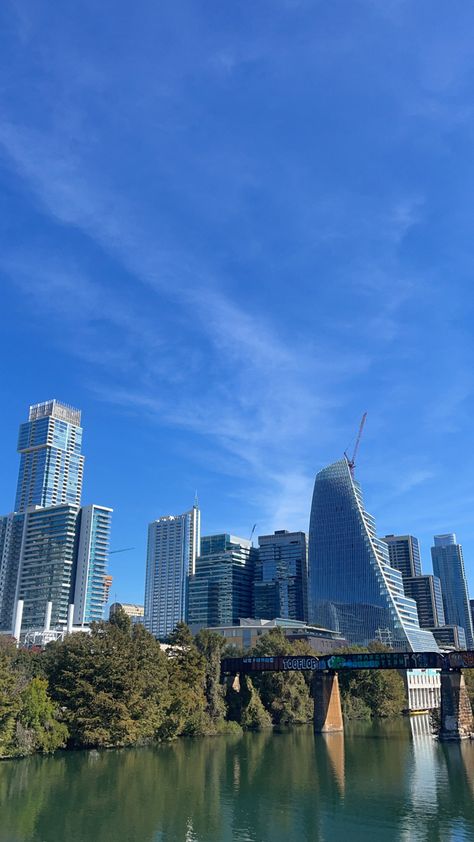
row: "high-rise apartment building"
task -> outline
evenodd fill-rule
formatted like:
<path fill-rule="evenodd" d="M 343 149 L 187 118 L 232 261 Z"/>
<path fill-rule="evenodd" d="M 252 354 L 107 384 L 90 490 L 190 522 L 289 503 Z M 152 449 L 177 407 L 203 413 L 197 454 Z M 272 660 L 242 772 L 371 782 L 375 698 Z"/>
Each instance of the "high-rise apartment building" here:
<path fill-rule="evenodd" d="M 429 574 L 410 577 L 404 577 L 403 582 L 405 594 L 415 600 L 417 607 L 419 622 L 421 628 L 430 629 L 434 627 L 444 626 L 445 622 L 441 585 L 440 581 L 437 577 Z"/>
<path fill-rule="evenodd" d="M 403 578 L 419 576 L 422 572 L 420 551 L 418 539 L 414 536 L 408 535 L 401 536 L 397 535 L 386 535 L 383 539 L 388 547 L 390 565 L 402 573 Z"/>
<path fill-rule="evenodd" d="M 11 514 L 0 517 L 0 630 L 11 630 L 13 623 L 12 619 L 16 594 L 24 524 L 25 514 L 11 513 Z"/>
<path fill-rule="evenodd" d="M 112 509 L 99 506 L 80 507 L 83 471 L 81 412 L 55 400 L 30 406 L 28 421 L 20 426 L 18 449 L 21 455 L 16 501 L 17 511 L 0 518 L 0 630 L 12 630 L 17 600 L 24 601 L 22 631 L 43 627 L 48 602 L 52 602 L 51 622 L 53 626 L 66 624 L 68 605 L 77 598 L 74 615 L 76 623 L 88 623 L 102 618 L 104 602 L 111 517 Z"/>
<path fill-rule="evenodd" d="M 255 564 L 252 617 L 264 619 L 284 618 L 304 621 L 308 620 L 307 599 L 307 582 L 308 572 L 307 549 L 307 535 L 303 532 L 289 532 L 285 530 L 278 530 L 272 535 L 259 536 L 258 541 L 259 545 Z"/>
<path fill-rule="evenodd" d="M 44 622 L 46 609 L 49 600 L 53 603 L 51 622 L 53 626 L 66 624 L 68 607 L 73 600 L 75 566 L 77 551 L 79 506 L 61 505 L 47 508 L 33 508 L 27 511 L 25 518 L 16 597 L 24 601 L 23 620 L 23 629 L 41 628 Z"/>
<path fill-rule="evenodd" d="M 434 574 L 440 579 L 443 597 L 445 620 L 448 625 L 454 625 L 462 627 L 465 633 L 467 649 L 474 649 L 474 637 L 467 582 L 465 572 L 462 546 L 456 542 L 456 535 L 452 533 L 434 536 L 434 545 L 431 549 Z"/>
<path fill-rule="evenodd" d="M 187 597 L 188 577 L 194 573 L 200 542 L 200 512 L 196 504 L 191 510 L 179 515 L 163 516 L 149 524 L 145 590 L 145 627 L 158 638 L 167 637 L 174 629 L 178 622 L 185 620 Z"/>
<path fill-rule="evenodd" d="M 96 505 L 81 508 L 74 595 L 74 625 L 80 625 L 102 620 L 104 604 L 107 600 L 106 580 L 111 525 L 112 509 Z"/>
<path fill-rule="evenodd" d="M 195 573 L 190 577 L 187 614 L 187 620 L 189 624 L 205 627 L 237 624 L 240 618 L 250 616 L 252 608 L 252 590 L 253 568 L 256 551 L 249 540 L 226 534 L 202 537 L 200 554 L 196 561 Z"/>
<path fill-rule="evenodd" d="M 365 510 L 360 486 L 353 476 L 348 461 L 344 459 L 325 468 L 316 475 L 311 512 L 309 540 L 310 621 L 315 624 L 338 632 L 353 644 L 365 645 L 377 639 L 397 649 L 416 651 L 437 651 L 437 645 L 431 633 L 419 627 L 416 603 L 404 594 L 402 574 L 390 565 L 387 544 L 377 537 L 374 518 Z"/>
<path fill-rule="evenodd" d="M 20 425 L 18 444 L 18 451 L 21 455 L 15 507 L 15 512 L 23 512 L 30 506 L 46 507 L 61 504 L 79 505 L 81 499 L 84 458 L 81 454 L 82 440 L 81 412 L 56 400 L 30 406 L 28 421 Z"/>

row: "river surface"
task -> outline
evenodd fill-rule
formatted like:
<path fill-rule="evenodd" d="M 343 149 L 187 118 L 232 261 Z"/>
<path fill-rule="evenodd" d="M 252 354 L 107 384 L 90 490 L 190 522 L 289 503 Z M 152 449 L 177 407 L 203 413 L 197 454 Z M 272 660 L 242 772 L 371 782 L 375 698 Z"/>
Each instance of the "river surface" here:
<path fill-rule="evenodd" d="M 381 724 L 350 723 L 344 735 L 314 736 L 311 727 L 300 727 L 280 733 L 268 732 L 232 737 L 183 740 L 153 748 L 92 752 L 65 752 L 50 758 L 37 757 L 0 763 L 0 842 L 217 842 L 305 842 L 392 842 L 446 842 L 452 840 L 474 840 L 474 743 L 440 745 L 428 733 L 428 726 L 422 717 Z"/>

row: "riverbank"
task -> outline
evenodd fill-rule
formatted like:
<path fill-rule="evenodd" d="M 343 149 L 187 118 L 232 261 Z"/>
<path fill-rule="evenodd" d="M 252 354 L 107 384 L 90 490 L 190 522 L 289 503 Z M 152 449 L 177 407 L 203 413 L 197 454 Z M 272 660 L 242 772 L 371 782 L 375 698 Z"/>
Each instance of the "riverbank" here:
<path fill-rule="evenodd" d="M 123 612 L 118 612 L 111 621 L 95 624 L 90 635 L 80 633 L 71 635 L 39 652 L 19 650 L 11 643 L 0 640 L 0 757 L 19 757 L 37 753 L 51 753 L 62 748 L 108 748 L 159 744 L 183 736 L 210 736 L 247 730 L 260 731 L 271 727 L 309 723 L 313 716 L 310 672 L 264 673 L 241 679 L 239 687 L 221 681 L 220 666 L 223 654 L 240 654 L 215 633 L 204 630 L 194 637 L 187 626 L 180 624 L 170 639 L 171 646 L 165 655 L 156 640 L 140 625 L 132 625 Z M 404 683 L 395 671 L 366 671 L 340 674 L 340 684 L 344 714 L 349 720 L 397 716 L 405 706 Z M 314 653 L 305 642 L 289 644 L 280 629 L 274 629 L 260 637 L 251 655 L 306 655 Z"/>

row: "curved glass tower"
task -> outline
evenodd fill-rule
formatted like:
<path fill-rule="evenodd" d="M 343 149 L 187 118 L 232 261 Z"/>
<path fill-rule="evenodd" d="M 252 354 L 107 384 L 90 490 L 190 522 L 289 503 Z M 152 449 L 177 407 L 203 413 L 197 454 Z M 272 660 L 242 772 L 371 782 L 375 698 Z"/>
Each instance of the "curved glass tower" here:
<path fill-rule="evenodd" d="M 323 469 L 316 476 L 311 512 L 309 536 L 309 568 L 311 620 L 314 624 L 340 632 L 350 643 L 366 646 L 369 642 L 377 640 L 402 651 L 439 651 L 432 632 L 420 629 L 415 601 L 404 594 L 402 574 L 390 566 L 387 544 L 377 538 L 374 519 L 364 508 L 360 485 L 352 476 L 347 460 L 343 459 Z"/>

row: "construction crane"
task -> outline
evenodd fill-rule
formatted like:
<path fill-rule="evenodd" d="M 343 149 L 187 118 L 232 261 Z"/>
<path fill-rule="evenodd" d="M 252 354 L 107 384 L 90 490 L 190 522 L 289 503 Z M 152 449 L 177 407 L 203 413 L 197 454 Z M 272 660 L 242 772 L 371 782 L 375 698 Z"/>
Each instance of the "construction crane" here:
<path fill-rule="evenodd" d="M 129 551 L 135 549 L 134 547 L 129 547 L 127 548 L 123 548 L 115 550 L 110 551 L 108 555 L 112 554 L 124 552 Z"/>
<path fill-rule="evenodd" d="M 346 459 L 352 476 L 354 476 L 355 461 L 359 447 L 362 434 L 365 424 L 367 416 L 367 412 L 364 412 L 359 427 L 359 429 L 352 456 L 350 459 L 346 451 L 344 455 Z"/>

